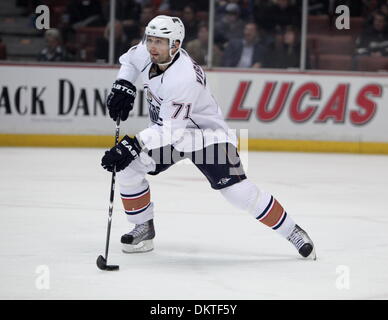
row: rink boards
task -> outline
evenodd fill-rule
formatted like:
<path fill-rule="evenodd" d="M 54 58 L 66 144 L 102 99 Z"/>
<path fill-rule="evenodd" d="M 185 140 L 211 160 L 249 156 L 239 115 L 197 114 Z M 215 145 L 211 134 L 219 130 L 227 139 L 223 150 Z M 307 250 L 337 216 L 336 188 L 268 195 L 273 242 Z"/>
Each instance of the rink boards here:
<path fill-rule="evenodd" d="M 230 127 L 236 130 L 239 135 L 248 138 L 249 149 L 258 150 L 318 151 L 331 152 L 388 153 L 388 107 L 386 89 L 388 82 L 388 75 L 377 73 L 336 73 L 263 71 L 227 69 L 207 70 L 207 82 L 217 100 Z M 114 124 L 107 114 L 104 102 L 118 71 L 117 67 L 45 65 L 2 65 L 0 67 L 0 145 L 15 146 L 66 146 L 105 147 L 113 144 Z M 137 82 L 138 94 L 130 119 L 121 125 L 121 132 L 132 135 L 146 127 L 148 123 L 148 110 L 146 98 L 143 93 L 142 84 Z"/>

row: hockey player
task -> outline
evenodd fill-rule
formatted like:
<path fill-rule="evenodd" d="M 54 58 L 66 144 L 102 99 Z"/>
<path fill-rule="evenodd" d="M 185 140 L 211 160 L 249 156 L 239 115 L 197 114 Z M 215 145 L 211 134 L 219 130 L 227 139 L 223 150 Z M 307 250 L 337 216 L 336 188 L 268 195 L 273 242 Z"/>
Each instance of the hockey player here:
<path fill-rule="evenodd" d="M 126 136 L 114 147 L 107 151 L 102 159 L 102 167 L 111 172 L 116 169 L 123 206 L 129 222 L 135 224 L 134 229 L 121 237 L 124 252 L 145 252 L 153 249 L 154 227 L 154 206 L 150 196 L 150 187 L 146 178 L 147 174 L 156 175 L 183 158 L 190 158 L 194 164 L 205 176 L 213 189 L 217 190 L 233 205 L 252 214 L 257 220 L 274 230 L 293 244 L 301 255 L 306 258 L 316 259 L 314 244 L 305 231 L 298 226 L 275 198 L 264 190 L 260 189 L 246 177 L 237 152 L 237 137 L 230 133 L 219 108 L 206 83 L 206 77 L 200 66 L 196 64 L 182 48 L 185 32 L 183 23 L 178 17 L 157 16 L 146 25 L 144 40 L 120 57 L 121 68 L 107 100 L 107 105 L 110 117 L 115 121 L 118 117 L 125 122 L 133 106 L 136 94 L 135 81 L 140 76 L 142 80 L 149 109 L 150 126 L 136 134 L 134 138 Z"/>

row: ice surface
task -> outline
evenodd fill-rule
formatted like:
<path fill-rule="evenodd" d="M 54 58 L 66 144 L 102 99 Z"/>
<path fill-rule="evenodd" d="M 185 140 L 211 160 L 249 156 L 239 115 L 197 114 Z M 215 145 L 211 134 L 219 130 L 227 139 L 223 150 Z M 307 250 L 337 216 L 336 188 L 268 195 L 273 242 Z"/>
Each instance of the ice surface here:
<path fill-rule="evenodd" d="M 113 217 L 109 263 L 121 265 L 119 272 L 106 272 L 98 270 L 95 263 L 97 256 L 104 253 L 109 197 L 110 175 L 99 166 L 103 149 L 0 148 L 0 299 L 365 299 L 388 299 L 388 156 L 253 152 L 249 153 L 248 177 L 262 188 L 274 194 L 299 225 L 309 233 L 316 245 L 318 261 L 306 261 L 301 259 L 291 244 L 246 213 L 235 209 L 223 199 L 220 193 L 212 190 L 195 166 L 184 164 L 175 166 L 156 177 L 149 176 L 152 195 L 156 210 L 156 229 L 155 250 L 149 253 L 128 255 L 121 252 L 120 236 L 131 229 L 121 208 L 121 200 L 116 196 Z M 48 267 L 49 289 L 38 289 L 44 275 L 39 266 Z"/>

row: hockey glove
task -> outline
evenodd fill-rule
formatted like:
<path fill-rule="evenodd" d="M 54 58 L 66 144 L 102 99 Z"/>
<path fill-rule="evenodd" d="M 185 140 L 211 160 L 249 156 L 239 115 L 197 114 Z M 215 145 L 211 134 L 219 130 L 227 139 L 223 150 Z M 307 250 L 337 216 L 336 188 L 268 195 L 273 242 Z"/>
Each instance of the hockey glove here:
<path fill-rule="evenodd" d="M 132 161 L 138 157 L 141 150 L 139 143 L 136 138 L 131 138 L 126 135 L 116 146 L 105 152 L 105 155 L 102 157 L 101 164 L 103 168 L 112 173 L 116 165 L 116 173 L 126 168 Z"/>
<path fill-rule="evenodd" d="M 133 108 L 134 101 L 136 96 L 136 88 L 131 82 L 121 79 L 119 79 L 114 82 L 111 91 L 107 99 L 107 107 L 109 111 L 109 116 L 115 121 L 120 114 L 120 120 L 125 121 L 128 117 L 129 113 Z"/>

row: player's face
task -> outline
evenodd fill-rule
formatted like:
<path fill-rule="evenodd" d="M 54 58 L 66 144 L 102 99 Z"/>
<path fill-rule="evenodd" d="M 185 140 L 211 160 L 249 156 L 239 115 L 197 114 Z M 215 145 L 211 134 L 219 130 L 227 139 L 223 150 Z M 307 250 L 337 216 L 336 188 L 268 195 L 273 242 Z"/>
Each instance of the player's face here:
<path fill-rule="evenodd" d="M 168 39 L 164 38 L 149 36 L 147 36 L 147 40 L 146 43 L 148 52 L 149 50 L 151 61 L 156 64 L 161 64 L 169 62 L 171 58 L 170 59 L 169 50 L 169 43 Z"/>

